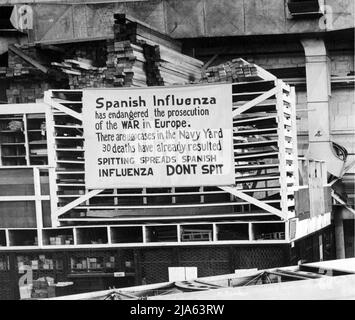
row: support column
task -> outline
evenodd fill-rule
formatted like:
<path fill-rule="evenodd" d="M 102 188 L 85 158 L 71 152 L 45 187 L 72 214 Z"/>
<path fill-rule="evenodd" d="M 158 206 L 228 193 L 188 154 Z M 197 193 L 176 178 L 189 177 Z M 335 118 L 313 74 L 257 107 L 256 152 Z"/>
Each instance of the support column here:
<path fill-rule="evenodd" d="M 315 38 L 301 40 L 305 52 L 306 62 L 307 101 L 308 109 L 308 117 L 309 147 L 307 153 L 307 157 L 311 159 L 326 159 L 328 172 L 337 177 L 341 177 L 343 173 L 345 162 L 336 155 L 331 139 L 330 130 L 330 122 L 329 99 L 331 92 L 331 82 L 330 61 L 324 40 Z"/>
<path fill-rule="evenodd" d="M 344 233 L 343 218 L 340 212 L 341 208 L 335 208 L 334 216 L 335 228 L 335 239 L 336 255 L 336 259 L 344 259 L 345 257 L 345 244 Z"/>
<path fill-rule="evenodd" d="M 42 208 L 41 193 L 41 189 L 40 172 L 38 168 L 34 166 L 33 170 L 34 182 L 34 186 L 36 201 L 35 199 L 36 220 L 37 236 L 38 246 L 41 248 L 43 245 L 42 233 L 43 229 L 43 217 Z"/>
<path fill-rule="evenodd" d="M 301 41 L 305 51 L 306 61 L 307 102 L 308 106 L 308 121 L 310 150 L 312 143 L 323 142 L 330 142 L 330 130 L 329 107 L 329 96 L 331 95 L 330 78 L 330 72 L 329 59 L 324 41 L 321 39 L 305 39 Z"/>
<path fill-rule="evenodd" d="M 319 250 L 319 261 L 323 261 L 324 260 L 323 253 L 323 233 L 322 233 L 318 236 Z"/>

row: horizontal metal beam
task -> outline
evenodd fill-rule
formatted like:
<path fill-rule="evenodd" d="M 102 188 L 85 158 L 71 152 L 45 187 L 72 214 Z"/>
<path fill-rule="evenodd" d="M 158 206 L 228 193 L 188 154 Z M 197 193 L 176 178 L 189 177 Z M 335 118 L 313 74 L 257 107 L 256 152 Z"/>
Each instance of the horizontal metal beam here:
<path fill-rule="evenodd" d="M 0 196 L 0 202 L 17 201 L 32 201 L 39 200 L 43 201 L 50 200 L 50 196 L 48 195 L 41 195 L 39 196 L 33 195 L 29 196 Z"/>

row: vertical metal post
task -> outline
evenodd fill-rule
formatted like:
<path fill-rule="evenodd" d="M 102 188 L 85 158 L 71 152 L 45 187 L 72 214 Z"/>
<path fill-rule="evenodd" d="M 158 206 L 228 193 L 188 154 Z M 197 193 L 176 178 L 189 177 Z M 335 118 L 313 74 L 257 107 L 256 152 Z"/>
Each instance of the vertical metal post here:
<path fill-rule="evenodd" d="M 107 232 L 108 244 L 111 245 L 112 243 L 111 231 L 111 227 L 109 226 L 107 226 Z"/>
<path fill-rule="evenodd" d="M 180 224 L 177 224 L 177 242 L 180 243 L 181 241 L 181 228 Z"/>
<path fill-rule="evenodd" d="M 283 93 L 282 82 L 279 80 L 275 80 L 275 86 L 277 87 L 276 98 L 276 106 L 278 118 L 278 133 L 277 131 L 278 137 L 279 159 L 280 187 L 281 205 L 281 210 L 287 219 L 288 215 L 287 196 L 287 185 L 286 162 L 286 157 L 285 152 L 286 154 L 285 141 L 285 129 L 284 118 L 285 118 L 283 110 Z"/>
<path fill-rule="evenodd" d="M 9 231 L 8 229 L 5 229 L 6 244 L 7 248 L 8 247 L 10 246 L 10 242 Z"/>
<path fill-rule="evenodd" d="M 143 240 L 142 238 L 144 244 L 145 243 L 147 242 L 147 233 L 146 226 L 143 225 L 142 228 L 142 234 Z"/>
<path fill-rule="evenodd" d="M 147 205 L 148 201 L 147 203 L 147 197 L 145 196 L 143 196 L 143 204 L 146 205 Z M 147 188 L 142 188 L 142 192 L 143 194 L 147 194 Z"/>
<path fill-rule="evenodd" d="M 290 90 L 290 98 L 291 102 L 290 106 L 291 110 L 292 135 L 293 153 L 294 157 L 293 164 L 293 172 L 295 179 L 295 183 L 298 187 L 299 183 L 299 178 L 298 157 L 298 145 L 297 130 L 296 109 L 296 96 L 295 87 L 291 87 Z"/>
<path fill-rule="evenodd" d="M 26 164 L 29 165 L 30 165 L 30 160 L 29 156 L 30 152 L 29 144 L 28 133 L 27 118 L 27 114 L 23 114 L 24 132 L 25 148 L 25 152 Z"/>
<path fill-rule="evenodd" d="M 217 226 L 214 222 L 212 226 L 213 228 L 213 232 L 212 241 L 217 241 L 218 237 L 217 228 Z"/>
<path fill-rule="evenodd" d="M 34 167 L 33 170 L 34 183 L 35 199 L 36 220 L 38 246 L 41 247 L 43 246 L 42 234 L 43 226 L 42 201 L 41 203 L 41 187 L 40 176 L 40 172 L 38 167 Z"/>
<path fill-rule="evenodd" d="M 322 232 L 319 236 L 319 257 L 320 261 L 323 261 L 323 236 Z"/>
<path fill-rule="evenodd" d="M 254 238 L 253 227 L 252 223 L 249 222 L 248 225 L 248 231 L 249 237 L 249 241 L 251 241 L 255 240 Z"/>
<path fill-rule="evenodd" d="M 344 232 L 343 219 L 341 215 L 341 212 L 342 208 L 335 208 L 334 216 L 335 224 L 335 239 L 336 255 L 336 259 L 344 259 L 345 257 L 345 243 Z"/>
<path fill-rule="evenodd" d="M 73 230 L 73 243 L 74 245 L 78 245 L 78 244 L 77 237 L 78 239 L 77 234 L 77 228 L 74 227 Z"/>
<path fill-rule="evenodd" d="M 58 218 L 57 220 L 56 213 L 58 208 L 57 205 L 58 201 L 56 180 L 57 178 L 55 170 L 56 166 L 56 162 L 55 139 L 54 134 L 55 136 L 55 131 L 53 115 L 53 110 L 49 104 L 45 114 L 46 120 L 46 127 L 48 158 L 48 163 L 49 167 L 48 171 L 49 177 L 50 197 L 51 219 L 51 223 L 52 227 L 58 227 L 59 225 Z M 43 94 L 49 98 L 51 93 L 47 91 Z"/>

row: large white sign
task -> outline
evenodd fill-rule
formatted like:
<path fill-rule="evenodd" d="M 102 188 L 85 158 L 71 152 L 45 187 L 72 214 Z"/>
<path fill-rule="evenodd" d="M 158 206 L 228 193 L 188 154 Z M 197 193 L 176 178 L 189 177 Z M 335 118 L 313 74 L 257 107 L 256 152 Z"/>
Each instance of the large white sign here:
<path fill-rule="evenodd" d="M 217 85 L 201 85 L 170 87 L 158 87 L 119 89 L 88 89 L 83 91 L 83 121 L 85 141 L 85 173 L 86 187 L 92 189 L 119 188 L 166 187 L 214 185 L 234 184 L 234 171 L 232 129 L 232 88 L 230 84 L 219 84 Z"/>

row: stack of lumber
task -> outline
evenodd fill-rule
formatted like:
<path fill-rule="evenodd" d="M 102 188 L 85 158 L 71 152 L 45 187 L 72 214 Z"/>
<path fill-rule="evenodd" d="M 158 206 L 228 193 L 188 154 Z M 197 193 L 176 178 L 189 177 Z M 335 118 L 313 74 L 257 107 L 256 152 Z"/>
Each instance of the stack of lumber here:
<path fill-rule="evenodd" d="M 113 84 L 114 87 L 128 87 L 132 86 L 137 87 L 142 87 L 147 86 L 147 77 L 145 69 L 146 65 L 146 59 L 144 54 L 143 45 L 146 43 L 139 34 L 144 32 L 139 31 L 141 26 L 136 23 L 129 22 L 124 14 L 114 14 L 114 18 L 115 22 L 114 27 L 114 41 L 107 41 L 107 59 L 106 63 L 107 67 L 107 81 Z"/>
<path fill-rule="evenodd" d="M 145 45 L 145 54 L 147 58 L 147 63 L 148 85 L 163 85 L 185 84 L 198 82 L 200 80 L 202 67 L 204 63 L 201 61 L 175 51 L 162 45 L 154 45 L 156 46 Z"/>
<path fill-rule="evenodd" d="M 66 74 L 71 89 L 94 87 L 141 87 L 158 85 L 158 86 L 178 84 L 185 84 L 198 82 L 201 78 L 201 73 L 203 62 L 181 53 L 181 43 L 158 31 L 140 22 L 131 21 L 123 14 L 114 14 L 114 39 L 106 41 L 106 67 L 98 68 L 93 65 L 104 65 L 99 59 L 103 60 L 99 53 L 103 50 L 96 50 L 95 54 L 83 47 L 72 53 L 73 58 L 66 59 L 62 62 L 51 62 L 52 67 Z"/>
<path fill-rule="evenodd" d="M 79 58 L 75 59 L 65 59 L 64 62 L 60 63 L 56 62 L 51 62 L 52 66 L 60 68 L 64 73 L 76 75 L 81 75 L 82 70 L 83 71 L 90 70 L 97 70 L 97 68 L 93 66 L 93 65 L 92 61 L 88 59 Z"/>
<path fill-rule="evenodd" d="M 103 87 L 105 82 L 106 72 L 107 68 L 98 68 L 93 66 L 93 62 L 91 60 L 82 58 L 78 58 L 74 59 L 65 59 L 62 63 L 54 62 L 51 63 L 52 66 L 59 69 L 64 73 L 68 75 L 69 85 L 71 89 L 86 88 L 99 87 Z"/>
<path fill-rule="evenodd" d="M 33 70 L 30 68 L 18 66 L 13 67 L 15 68 L 0 67 L 0 78 L 3 77 L 9 78 L 27 75 L 29 75 Z"/>
<path fill-rule="evenodd" d="M 5 67 L 0 67 L 0 77 L 6 76 L 7 70 L 9 68 Z"/>
<path fill-rule="evenodd" d="M 133 21 L 126 17 L 126 15 L 118 13 L 114 15 L 114 36 L 115 40 L 120 41 L 128 40 L 132 43 L 137 44 L 143 44 L 143 43 L 151 45 L 162 45 L 171 49 L 177 52 L 181 52 L 182 46 L 180 42 L 161 32 L 152 28 L 152 27 L 147 25 L 142 22 Z"/>
<path fill-rule="evenodd" d="M 28 49 L 23 51 L 21 47 L 9 46 L 8 57 L 8 67 L 0 67 L 0 78 L 9 78 L 25 76 L 25 77 L 30 75 L 33 76 L 37 74 L 42 74 L 42 71 L 37 68 L 40 64 L 35 61 L 30 55 L 31 53 L 33 56 L 33 52 Z"/>
<path fill-rule="evenodd" d="M 141 87 L 147 85 L 147 81 L 145 71 L 145 63 L 146 61 L 144 56 L 142 47 L 134 44 L 127 40 L 121 41 L 114 40 L 109 42 L 107 46 L 107 59 L 106 63 L 107 67 L 106 78 L 108 83 L 112 83 L 114 87 L 131 86 Z"/>
<path fill-rule="evenodd" d="M 114 64 L 115 70 L 110 73 L 114 76 L 115 86 L 144 86 L 182 84 L 195 82 L 200 79 L 203 62 L 185 55 L 181 53 L 181 44 L 168 36 L 143 24 L 131 21 L 123 14 L 115 14 L 114 37 L 114 43 L 108 46 L 108 57 L 107 66 L 110 71 Z"/>
<path fill-rule="evenodd" d="M 202 80 L 204 82 L 219 82 L 223 81 L 232 82 L 243 82 L 265 80 L 274 80 L 277 78 L 275 76 L 255 64 L 250 63 L 240 58 L 237 58 L 222 64 L 215 66 L 210 67 L 206 70 Z"/>
<path fill-rule="evenodd" d="M 7 101 L 9 103 L 25 103 L 34 102 L 38 99 L 43 99 L 43 92 L 49 89 L 50 85 L 45 82 L 31 81 L 27 81 L 25 82 L 16 82 L 10 83 L 9 87 L 6 91 Z"/>
<path fill-rule="evenodd" d="M 7 82 L 6 97 L 8 103 L 25 103 L 34 102 L 38 99 L 42 99 L 44 91 L 45 91 L 52 87 L 66 87 L 67 83 L 67 78 L 65 79 L 61 78 L 62 72 L 58 77 L 58 73 L 53 74 L 51 69 L 47 68 L 49 58 L 44 60 L 42 52 L 41 54 L 34 46 L 26 45 L 9 45 L 8 56 L 8 67 L 0 67 L 0 80 L 5 79 Z"/>

